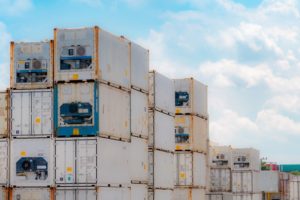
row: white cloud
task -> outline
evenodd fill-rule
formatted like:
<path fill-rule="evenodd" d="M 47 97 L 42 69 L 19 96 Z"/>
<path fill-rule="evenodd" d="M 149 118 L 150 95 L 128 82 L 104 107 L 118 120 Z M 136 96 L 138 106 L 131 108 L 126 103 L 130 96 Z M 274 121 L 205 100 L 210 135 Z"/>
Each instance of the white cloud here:
<path fill-rule="evenodd" d="M 33 5 L 32 0 L 0 0 L 0 9 L 1 13 L 3 13 L 11 15 L 18 15 L 23 12 L 27 11 L 33 7 Z"/>
<path fill-rule="evenodd" d="M 10 42 L 12 39 L 11 35 L 10 35 L 6 29 L 6 25 L 0 22 L 0 36 L 1 34 L 0 41 L 0 75 L 1 79 L 0 84 L 0 90 L 2 90 L 6 89 L 9 85 L 9 77 L 10 76 L 6 75 L 10 73 L 10 67 L 9 63 L 10 51 L 9 52 L 10 46 Z"/>

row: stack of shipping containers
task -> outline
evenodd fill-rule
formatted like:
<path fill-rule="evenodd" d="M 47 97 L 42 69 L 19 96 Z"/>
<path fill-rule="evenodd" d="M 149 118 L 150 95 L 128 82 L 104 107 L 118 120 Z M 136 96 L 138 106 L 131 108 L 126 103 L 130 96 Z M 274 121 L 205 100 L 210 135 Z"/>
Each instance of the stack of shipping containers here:
<path fill-rule="evenodd" d="M 149 163 L 148 186 L 148 200 L 173 200 L 174 178 L 174 150 L 175 146 L 174 129 L 174 112 L 175 108 L 174 99 L 174 84 L 172 80 L 154 71 L 149 73 L 149 148 L 148 153 Z"/>
<path fill-rule="evenodd" d="M 178 79 L 174 80 L 175 88 L 175 102 L 176 106 L 175 125 L 175 139 L 176 143 L 175 148 L 175 185 L 174 200 L 180 200 L 185 199 L 200 200 L 204 199 L 208 188 L 208 141 L 209 138 L 208 133 L 208 123 L 207 100 L 207 86 L 206 86 L 192 78 L 187 78 L 185 79 Z"/>

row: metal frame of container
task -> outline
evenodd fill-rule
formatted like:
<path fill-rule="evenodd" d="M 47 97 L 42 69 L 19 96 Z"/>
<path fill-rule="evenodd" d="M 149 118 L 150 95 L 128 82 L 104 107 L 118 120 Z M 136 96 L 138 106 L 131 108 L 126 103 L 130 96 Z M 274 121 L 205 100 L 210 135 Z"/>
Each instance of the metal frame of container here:
<path fill-rule="evenodd" d="M 56 138 L 55 143 L 55 180 L 56 186 L 90 186 L 95 186 L 97 183 L 97 164 L 98 160 L 97 155 L 98 142 L 97 138 L 92 138 Z M 83 178 L 85 180 L 79 180 Z"/>
<path fill-rule="evenodd" d="M 53 94 L 52 89 L 38 89 L 36 90 L 10 90 L 10 106 L 11 104 L 10 113 L 10 128 L 11 136 L 15 138 L 20 137 L 20 138 L 35 137 L 50 137 L 53 133 L 53 108 L 52 104 Z"/>
<path fill-rule="evenodd" d="M 227 192 L 231 192 L 232 182 L 231 169 L 229 168 L 210 168 L 210 192 L 219 192 L 223 193 Z"/>
<path fill-rule="evenodd" d="M 173 190 L 165 189 L 155 189 L 151 188 L 153 189 L 148 189 L 148 200 L 173 200 Z"/>
<path fill-rule="evenodd" d="M 55 200 L 97 200 L 97 187 L 58 187 L 60 188 L 55 188 L 55 193 L 54 191 L 55 196 Z"/>
<path fill-rule="evenodd" d="M 44 89 L 53 87 L 53 40 L 49 40 L 51 41 L 33 42 L 11 42 L 10 47 L 10 82 L 11 88 L 18 89 Z M 43 73 L 47 73 L 46 77 L 46 81 L 40 82 L 20 83 L 16 83 L 16 67 L 17 63 L 14 62 L 21 62 L 22 65 L 25 65 L 25 60 L 29 59 L 28 58 L 32 59 L 36 59 L 38 58 L 34 56 L 39 56 L 38 59 L 48 60 L 47 61 L 47 69 L 36 69 L 28 70 L 26 69 L 20 70 L 20 73 L 24 72 L 25 73 Z M 31 48 L 35 45 L 47 45 L 49 49 L 49 52 L 37 52 L 33 53 Z M 22 54 L 21 58 L 26 55 L 29 57 L 25 58 L 25 57 L 21 60 L 17 60 L 17 51 L 19 45 L 20 47 L 20 52 L 23 46 L 23 52 L 19 53 Z M 28 50 L 29 46 L 31 50 L 32 51 L 28 53 L 24 53 L 24 50 Z M 41 48 L 35 48 L 40 51 L 45 50 L 42 46 Z M 49 54 L 47 55 L 38 55 L 42 53 L 43 54 Z"/>
<path fill-rule="evenodd" d="M 231 193 L 221 192 L 215 192 L 217 193 L 213 192 L 215 193 L 210 193 L 206 194 L 207 200 L 233 200 L 233 197 Z"/>
<path fill-rule="evenodd" d="M 0 139 L 0 187 L 3 186 L 8 186 L 9 184 L 9 175 L 10 167 L 9 169 L 10 151 L 10 146 L 9 142 L 11 142 L 7 139 Z"/>
<path fill-rule="evenodd" d="M 33 199 L 42 200 L 51 200 L 55 199 L 54 196 L 54 192 L 51 188 L 43 187 L 15 187 L 17 188 L 12 188 L 9 193 L 10 198 L 8 199 L 15 200 L 35 200 Z"/>
<path fill-rule="evenodd" d="M 8 120 L 10 119 L 9 114 L 10 113 L 9 111 L 10 105 L 9 90 L 1 92 L 0 93 L 0 138 L 4 138 L 9 137 L 9 124 Z"/>
<path fill-rule="evenodd" d="M 231 146 L 211 146 L 210 149 L 210 166 L 214 168 L 230 168 L 231 170 L 232 164 L 232 150 Z"/>

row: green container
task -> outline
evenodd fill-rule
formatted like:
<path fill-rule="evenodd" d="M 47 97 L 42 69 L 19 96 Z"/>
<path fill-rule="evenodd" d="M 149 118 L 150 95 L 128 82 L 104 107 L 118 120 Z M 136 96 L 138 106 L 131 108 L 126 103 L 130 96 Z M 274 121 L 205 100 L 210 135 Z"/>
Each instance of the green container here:
<path fill-rule="evenodd" d="M 280 171 L 283 172 L 300 172 L 300 164 L 283 164 L 285 165 L 280 165 Z"/>

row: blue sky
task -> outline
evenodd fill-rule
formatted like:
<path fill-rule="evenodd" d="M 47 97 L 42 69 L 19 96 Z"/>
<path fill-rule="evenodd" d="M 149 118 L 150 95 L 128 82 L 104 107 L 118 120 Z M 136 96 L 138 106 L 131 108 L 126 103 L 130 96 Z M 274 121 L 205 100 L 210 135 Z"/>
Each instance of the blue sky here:
<path fill-rule="evenodd" d="M 124 35 L 150 49 L 150 67 L 159 71 L 173 78 L 193 76 L 205 83 L 209 86 L 210 133 L 212 142 L 240 147 L 254 147 L 260 149 L 262 156 L 267 157 L 271 161 L 276 161 L 280 163 L 300 163 L 299 155 L 300 127 L 300 32 L 300 4 L 298 0 L 168 0 L 161 1 L 157 0 L 53 0 L 49 1 L 29 0 L 0 0 L 0 88 L 4 89 L 8 86 L 9 74 L 9 41 L 36 41 L 52 38 L 54 27 L 76 27 L 97 25 L 118 35 Z"/>

